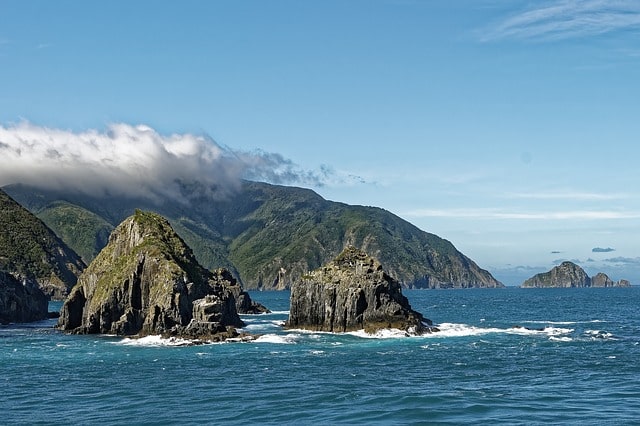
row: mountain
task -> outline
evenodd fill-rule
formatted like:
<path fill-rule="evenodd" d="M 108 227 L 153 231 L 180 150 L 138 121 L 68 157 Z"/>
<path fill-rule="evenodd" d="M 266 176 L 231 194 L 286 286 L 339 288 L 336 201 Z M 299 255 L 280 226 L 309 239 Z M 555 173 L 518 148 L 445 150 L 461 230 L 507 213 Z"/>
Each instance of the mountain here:
<path fill-rule="evenodd" d="M 77 281 L 78 276 L 85 267 L 84 261 L 71 249 L 50 229 L 38 218 L 11 198 L 8 194 L 0 189 L 0 270 L 8 272 L 15 276 L 19 281 L 30 281 L 34 279 L 47 296 L 54 299 L 62 300 Z"/>
<path fill-rule="evenodd" d="M 617 282 L 613 282 L 606 274 L 600 272 L 593 277 L 589 277 L 587 273 L 579 266 L 570 261 L 566 261 L 546 272 L 538 274 L 526 280 L 521 286 L 524 288 L 542 288 L 565 287 L 608 287 L 619 286 L 624 287 L 631 285 L 627 280 L 621 280 Z"/>
<path fill-rule="evenodd" d="M 156 212 L 168 218 L 175 230 L 193 250 L 199 262 L 208 268 L 226 267 L 249 289 L 283 289 L 307 272 L 331 260 L 347 246 L 353 245 L 376 257 L 404 287 L 433 288 L 502 287 L 501 283 L 461 253 L 448 241 L 420 229 L 387 211 L 376 207 L 354 206 L 326 200 L 312 190 L 245 181 L 237 192 L 223 196 L 214 188 L 206 188 L 199 184 L 183 185 L 181 195 L 161 199 L 137 199 L 114 196 L 93 196 L 61 191 L 45 191 L 21 185 L 13 185 L 5 188 L 13 197 L 44 220 L 60 235 L 67 235 L 74 222 L 56 222 L 51 219 L 62 206 L 72 206 L 95 215 L 94 225 L 88 225 L 86 241 L 96 241 L 104 223 L 114 226 L 138 208 Z M 78 239 L 68 243 L 75 247 Z"/>
<path fill-rule="evenodd" d="M 198 264 L 191 250 L 174 231 L 166 220 L 158 214 L 137 210 L 134 214 L 121 223 L 111 234 L 107 245 L 89 265 L 63 305 L 59 320 L 59 327 L 64 330 L 80 334 L 104 333 L 122 335 L 133 335 L 162 334 L 219 340 L 238 336 L 233 327 L 241 327 L 245 324 L 239 318 L 236 307 L 237 296 L 243 293 L 241 288 L 225 270 L 210 271 Z"/>

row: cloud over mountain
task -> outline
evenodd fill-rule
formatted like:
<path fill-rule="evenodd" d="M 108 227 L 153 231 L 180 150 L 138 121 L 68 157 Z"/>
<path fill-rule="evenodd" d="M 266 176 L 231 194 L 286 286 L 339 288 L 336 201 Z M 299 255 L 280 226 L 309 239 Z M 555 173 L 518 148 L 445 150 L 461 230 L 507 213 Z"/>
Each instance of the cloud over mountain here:
<path fill-rule="evenodd" d="M 242 178 L 267 181 L 272 183 L 323 185 L 323 176 L 314 172 L 302 170 L 291 161 L 276 153 L 236 151 L 218 144 L 207 135 L 183 134 L 162 135 L 146 125 L 111 124 L 104 131 L 90 130 L 79 132 L 38 126 L 27 122 L 9 126 L 0 126 L 0 186 L 15 183 L 23 183 L 51 189 L 77 190 L 89 194 L 111 193 L 128 196 L 145 196 L 153 198 L 159 195 L 180 197 L 178 182 L 188 183 L 200 182 L 224 194 L 237 188 Z"/>

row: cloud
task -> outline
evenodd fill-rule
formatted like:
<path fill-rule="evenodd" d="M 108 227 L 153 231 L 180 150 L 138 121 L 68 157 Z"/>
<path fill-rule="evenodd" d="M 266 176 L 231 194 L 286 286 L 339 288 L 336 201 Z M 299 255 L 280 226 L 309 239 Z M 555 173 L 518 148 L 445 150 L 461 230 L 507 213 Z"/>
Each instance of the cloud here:
<path fill-rule="evenodd" d="M 481 40 L 486 41 L 505 39 L 515 39 L 547 41 L 592 36 L 623 30 L 640 28 L 640 3 L 636 0 L 556 0 L 543 2 L 533 2 L 533 7 L 515 14 L 499 23 L 482 35 Z"/>
<path fill-rule="evenodd" d="M 323 177 L 314 172 L 302 170 L 291 161 L 278 154 L 259 151 L 252 152 L 238 151 L 219 145 L 207 135 L 182 134 L 162 135 L 150 127 L 144 125 L 114 124 L 108 126 L 105 131 L 89 130 L 80 132 L 37 126 L 26 121 L 16 125 L 0 126 L 0 186 L 15 183 L 22 183 L 49 189 L 77 190 L 84 193 L 98 195 L 107 193 L 129 196 L 145 196 L 151 198 L 162 196 L 180 197 L 180 183 L 200 182 L 210 188 L 215 188 L 217 194 L 224 195 L 238 188 L 243 178 L 283 184 L 323 185 Z"/>
<path fill-rule="evenodd" d="M 429 217 L 466 218 L 480 219 L 517 220 L 591 220 L 614 219 L 633 219 L 640 218 L 640 212 L 623 212 L 603 210 L 550 211 L 548 212 L 514 212 L 502 211 L 494 209 L 420 209 L 407 212 L 406 216 L 419 217 L 423 218 Z"/>
<path fill-rule="evenodd" d="M 615 251 L 615 249 L 613 248 L 608 247 L 606 248 L 596 247 L 592 249 L 592 252 L 597 253 L 606 253 Z"/>
<path fill-rule="evenodd" d="M 606 262 L 621 265 L 625 265 L 632 266 L 630 265 L 640 266 L 640 257 L 631 258 L 627 257 L 616 257 L 612 258 L 604 259 L 603 262 Z"/>
<path fill-rule="evenodd" d="M 572 200 L 595 201 L 617 200 L 630 198 L 630 194 L 616 193 L 598 193 L 590 192 L 568 191 L 562 192 L 541 192 L 519 193 L 508 193 L 504 195 L 505 198 L 516 199 L 552 200 Z"/>

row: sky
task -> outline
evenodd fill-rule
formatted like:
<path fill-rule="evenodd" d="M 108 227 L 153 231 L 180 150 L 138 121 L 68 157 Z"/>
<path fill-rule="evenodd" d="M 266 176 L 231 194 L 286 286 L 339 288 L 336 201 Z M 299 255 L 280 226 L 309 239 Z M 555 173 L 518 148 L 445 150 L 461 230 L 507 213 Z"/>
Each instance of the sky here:
<path fill-rule="evenodd" d="M 89 192 L 118 188 L 122 193 L 171 194 L 173 179 L 197 178 L 210 183 L 234 185 L 241 177 L 310 188 L 331 201 L 382 207 L 423 229 L 446 239 L 505 284 L 515 285 L 568 259 L 578 263 L 592 275 L 599 271 L 640 284 L 640 193 L 637 161 L 640 150 L 640 3 L 635 0 L 324 0 L 112 2 L 0 0 L 0 186 L 21 181 L 44 186 L 64 186 Z"/>

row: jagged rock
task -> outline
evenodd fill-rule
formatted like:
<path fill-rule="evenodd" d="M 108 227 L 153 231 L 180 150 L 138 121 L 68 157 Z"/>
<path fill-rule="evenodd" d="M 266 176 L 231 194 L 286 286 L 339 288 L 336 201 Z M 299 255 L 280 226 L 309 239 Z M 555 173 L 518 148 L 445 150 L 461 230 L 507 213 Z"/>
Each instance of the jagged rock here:
<path fill-rule="evenodd" d="M 629 281 L 625 279 L 620 279 L 620 280 L 616 282 L 615 286 L 618 287 L 630 287 L 631 285 L 630 281 Z"/>
<path fill-rule="evenodd" d="M 11 273 L 17 280 L 36 283 L 49 298 L 56 300 L 64 300 L 71 288 L 76 284 L 78 276 L 85 267 L 84 261 L 59 238 L 38 218 L 7 195 L 4 191 L 0 190 L 0 269 Z"/>
<path fill-rule="evenodd" d="M 46 296 L 34 281 L 30 280 L 25 280 L 21 282 L 14 276 L 6 272 L 0 271 L 0 324 L 37 321 L 47 318 L 48 312 L 48 302 Z"/>
<path fill-rule="evenodd" d="M 353 247 L 347 247 L 339 256 L 325 266 L 307 274 L 292 286 L 289 318 L 286 324 L 287 328 L 300 328 L 318 331 L 343 332 L 362 329 L 371 333 L 381 329 L 396 328 L 415 334 L 420 334 L 431 331 L 431 321 L 412 309 L 406 297 L 402 295 L 400 284 L 386 273 L 379 262 L 362 251 Z"/>
<path fill-rule="evenodd" d="M 521 286 L 524 288 L 542 288 L 565 287 L 600 287 L 631 286 L 627 280 L 621 280 L 617 282 L 612 281 L 607 275 L 601 272 L 590 278 L 581 267 L 570 261 L 565 261 L 560 265 L 553 268 L 547 272 L 538 274 L 526 280 Z"/>
<path fill-rule="evenodd" d="M 601 272 L 600 272 L 591 278 L 591 286 L 594 287 L 611 287 L 615 286 L 615 283 L 605 274 Z"/>
<path fill-rule="evenodd" d="M 239 314 L 254 314 L 269 313 L 270 310 L 258 302 L 252 300 L 249 294 L 243 290 L 231 273 L 231 272 L 224 268 L 220 268 L 212 272 L 220 283 L 221 281 L 226 287 L 230 289 L 233 294 L 236 301 L 236 309 Z"/>
<path fill-rule="evenodd" d="M 198 337 L 202 335 L 214 340 L 237 336 L 235 329 L 244 325 L 237 313 L 235 294 L 243 294 L 242 289 L 226 270 L 211 272 L 199 265 L 191 250 L 173 230 L 167 221 L 159 215 L 138 210 L 116 228 L 109 238 L 109 242 L 84 272 L 62 308 L 58 328 L 75 333 L 101 333 L 123 335 L 165 334 L 175 336 Z"/>

